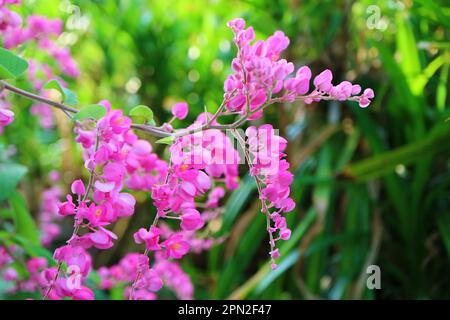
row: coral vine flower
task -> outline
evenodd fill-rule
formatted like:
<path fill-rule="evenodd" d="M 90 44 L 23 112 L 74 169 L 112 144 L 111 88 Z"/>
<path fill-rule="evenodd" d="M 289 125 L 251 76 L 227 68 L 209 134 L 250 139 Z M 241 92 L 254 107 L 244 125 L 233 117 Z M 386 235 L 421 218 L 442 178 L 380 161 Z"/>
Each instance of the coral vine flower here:
<path fill-rule="evenodd" d="M 165 253 L 168 258 L 180 259 L 183 256 L 189 251 L 189 243 L 183 240 L 183 235 L 181 234 L 171 234 L 168 239 L 164 241 L 161 245 L 161 246 L 165 248 Z"/>
<path fill-rule="evenodd" d="M 185 102 L 180 102 L 173 105 L 172 110 L 172 112 L 173 116 L 181 120 L 185 119 L 187 117 L 188 111 L 188 104 Z"/>
<path fill-rule="evenodd" d="M 364 108 L 368 106 L 370 103 L 370 99 L 374 98 L 374 93 L 372 89 L 368 88 L 369 89 L 365 89 L 362 96 L 360 97 L 359 102 L 360 106 Z"/>
<path fill-rule="evenodd" d="M 144 272 L 138 287 L 144 287 L 153 292 L 159 291 L 162 287 L 163 286 L 163 282 L 162 280 L 156 272 L 152 269 L 148 269 L 144 271 Z"/>
<path fill-rule="evenodd" d="M 54 255 L 54 259 L 59 262 L 59 261 L 63 261 L 69 266 L 77 266 L 79 271 L 82 275 L 87 276 L 92 266 L 92 260 L 89 254 L 81 247 L 74 247 L 70 245 L 66 245 L 55 250 Z"/>
<path fill-rule="evenodd" d="M 75 290 L 72 294 L 73 300 L 94 300 L 94 295 L 93 291 L 90 288 L 83 286 L 79 289 Z"/>
<path fill-rule="evenodd" d="M 11 110 L 0 108 L 0 127 L 6 126 L 13 122 L 14 118 L 14 114 Z"/>
<path fill-rule="evenodd" d="M 100 227 L 97 231 L 84 236 L 82 237 L 87 237 L 92 243 L 92 244 L 95 248 L 102 249 L 108 249 L 112 247 L 113 245 L 113 240 L 117 240 L 117 235 L 116 235 L 112 232 L 102 227 Z"/>
<path fill-rule="evenodd" d="M 144 228 L 140 228 L 134 235 L 135 242 L 139 244 L 145 242 L 146 246 L 147 249 L 153 251 L 160 250 L 161 248 L 159 244 L 160 230 L 155 226 L 151 226 L 149 231 L 148 231 Z"/>
<path fill-rule="evenodd" d="M 267 97 L 271 97 L 275 94 L 281 94 L 276 98 L 280 101 L 292 102 L 297 98 L 302 98 L 306 104 L 326 98 L 342 101 L 352 98 L 352 100 L 359 101 L 361 107 L 367 106 L 373 96 L 369 91 L 361 96 L 354 96 L 360 93 L 360 87 L 345 81 L 335 86 L 332 85 L 333 76 L 330 70 L 325 70 L 315 77 L 313 82 L 315 89 L 309 93 L 312 72 L 307 66 L 300 67 L 293 78 L 289 76 L 294 72 L 294 64 L 280 58 L 280 54 L 289 46 L 289 40 L 282 31 L 277 31 L 265 41 L 261 40 L 254 41 L 254 30 L 250 27 L 245 30 L 245 20 L 238 18 L 227 23 L 234 33 L 234 41 L 239 50 L 237 56 L 232 62 L 231 67 L 233 71 L 224 82 L 226 106 L 229 111 L 237 112 L 248 115 L 249 120 L 259 119 L 262 115 L 264 104 L 271 104 Z M 283 87 L 286 91 L 282 92 Z"/>
<path fill-rule="evenodd" d="M 110 203 L 107 202 L 100 205 L 95 205 L 93 202 L 87 209 L 80 212 L 82 217 L 88 220 L 93 227 L 109 225 L 115 218 L 113 209 Z"/>
<path fill-rule="evenodd" d="M 58 212 L 61 216 L 65 216 L 75 214 L 75 208 L 76 208 L 71 195 L 67 195 L 67 201 L 62 203 L 58 205 L 59 210 Z"/>
<path fill-rule="evenodd" d="M 86 192 L 85 186 L 80 178 L 72 183 L 71 188 L 72 193 L 73 193 L 80 196 L 84 195 Z"/>
<path fill-rule="evenodd" d="M 203 227 L 204 223 L 204 222 L 199 212 L 195 209 L 191 208 L 186 208 L 188 209 L 184 209 L 181 218 L 182 221 L 180 225 L 183 230 L 194 231 L 192 230 L 197 230 Z"/>

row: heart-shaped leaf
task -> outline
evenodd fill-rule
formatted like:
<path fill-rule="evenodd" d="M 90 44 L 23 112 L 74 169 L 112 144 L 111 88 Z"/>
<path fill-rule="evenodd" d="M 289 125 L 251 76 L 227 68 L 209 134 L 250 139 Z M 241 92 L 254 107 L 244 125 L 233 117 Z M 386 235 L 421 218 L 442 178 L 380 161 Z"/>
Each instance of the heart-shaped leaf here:
<path fill-rule="evenodd" d="M 62 86 L 59 81 L 58 81 L 54 79 L 51 80 L 45 84 L 44 89 L 50 90 L 51 89 L 57 90 L 61 95 L 61 101 L 65 103 L 71 105 L 77 105 L 78 103 L 78 99 L 76 94 L 72 91 Z"/>
<path fill-rule="evenodd" d="M 66 88 L 63 88 L 64 96 L 65 94 L 65 99 L 64 101 L 66 104 L 74 106 L 79 104 L 79 102 L 76 93 Z"/>
<path fill-rule="evenodd" d="M 81 109 L 74 115 L 73 119 L 76 120 L 91 119 L 98 120 L 105 116 L 107 112 L 106 108 L 101 105 L 97 105 L 93 104 L 95 105 L 89 105 Z"/>
<path fill-rule="evenodd" d="M 20 57 L 7 50 L 3 48 L 0 48 L 0 79 L 13 79 L 17 78 L 21 75 L 27 70 L 28 66 L 28 62 Z"/>
<path fill-rule="evenodd" d="M 132 108 L 129 114 L 131 116 L 136 120 L 151 125 L 152 125 L 156 124 L 153 118 L 153 111 L 147 106 L 143 105 L 139 105 L 133 108 Z"/>
<path fill-rule="evenodd" d="M 58 81 L 54 79 L 52 79 L 44 85 L 44 89 L 49 90 L 53 89 L 58 91 L 61 95 L 61 100 L 64 102 L 66 100 L 66 96 L 64 90 L 64 89 Z"/>

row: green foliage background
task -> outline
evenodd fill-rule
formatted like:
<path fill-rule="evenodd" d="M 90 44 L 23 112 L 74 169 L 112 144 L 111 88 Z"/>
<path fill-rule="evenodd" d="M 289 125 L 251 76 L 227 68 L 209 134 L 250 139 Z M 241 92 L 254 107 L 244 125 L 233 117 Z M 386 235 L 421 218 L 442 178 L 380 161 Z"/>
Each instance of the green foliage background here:
<path fill-rule="evenodd" d="M 242 186 L 228 197 L 224 217 L 210 230 L 218 236 L 227 235 L 227 241 L 205 254 L 187 256 L 182 267 L 190 274 L 195 285 L 195 297 L 203 299 L 229 298 L 280 299 L 347 299 L 450 298 L 450 173 L 449 169 L 450 133 L 449 113 L 450 7 L 448 1 L 369 1 L 257 0 L 247 1 L 205 0 L 175 1 L 171 0 L 73 1 L 42 1 L 24 1 L 23 14 L 35 13 L 65 19 L 67 31 L 62 40 L 70 44 L 81 70 L 81 78 L 67 83 L 77 92 L 81 104 L 90 104 L 108 98 L 114 106 L 128 110 L 139 103 L 151 106 L 158 124 L 168 121 L 172 102 L 187 100 L 192 110 L 187 120 L 174 125 L 186 125 L 205 109 L 213 112 L 221 101 L 224 81 L 235 52 L 226 22 L 238 15 L 254 26 L 257 37 L 266 37 L 276 30 L 283 30 L 292 41 L 284 56 L 298 66 L 309 65 L 315 74 L 326 68 L 333 70 L 336 81 L 349 80 L 374 89 L 376 97 L 369 109 L 362 110 L 354 103 L 323 102 L 308 106 L 300 104 L 276 105 L 268 109 L 264 121 L 271 123 L 289 140 L 288 155 L 295 177 L 292 192 L 298 206 L 288 217 L 294 236 L 281 246 L 282 257 L 279 269 L 270 272 L 267 260 L 267 242 L 264 218 L 260 215 L 255 186 L 242 167 Z M 44 254 L 36 244 L 36 227 L 23 211 L 37 215 L 40 193 L 47 184 L 45 177 L 52 168 L 62 169 L 66 186 L 76 177 L 83 175 L 81 157 L 65 118 L 58 116 L 56 130 L 45 132 L 29 114 L 29 104 L 18 97 L 14 106 L 16 120 L 0 138 L 2 146 L 0 172 L 2 181 L 0 198 L 2 202 L 0 241 L 15 241 L 31 255 Z M 121 239 L 112 249 L 96 255 L 96 265 L 114 264 L 127 252 L 134 250 L 132 234 L 138 227 L 148 224 L 154 212 L 148 194 L 138 194 L 139 204 L 135 216 L 114 227 Z M 382 290 L 366 289 L 366 266 L 379 264 L 382 275 Z M 380 22 L 373 28 L 374 10 L 374 3 L 380 11 Z M 18 148 L 15 156 L 7 158 L 10 143 Z M 25 198 L 13 190 L 22 175 L 19 188 Z M 154 145 L 157 152 L 164 156 L 164 146 Z"/>

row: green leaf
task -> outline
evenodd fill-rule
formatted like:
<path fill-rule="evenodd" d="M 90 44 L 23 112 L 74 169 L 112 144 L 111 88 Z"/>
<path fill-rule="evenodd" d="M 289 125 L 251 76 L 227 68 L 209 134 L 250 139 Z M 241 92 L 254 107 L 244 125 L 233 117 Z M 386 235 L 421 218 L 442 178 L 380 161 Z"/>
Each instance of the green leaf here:
<path fill-rule="evenodd" d="M 0 164 L 0 201 L 1 201 L 9 197 L 10 194 L 15 190 L 17 185 L 26 173 L 27 172 L 27 168 L 21 165 L 17 164 L 9 163 L 11 164 Z"/>
<path fill-rule="evenodd" d="M 63 102 L 66 100 L 64 89 L 58 81 L 54 79 L 52 79 L 44 85 L 44 89 L 48 90 L 53 89 L 57 90 L 61 94 L 61 98 Z"/>
<path fill-rule="evenodd" d="M 436 94 L 436 103 L 439 111 L 445 111 L 446 97 L 447 99 L 448 81 L 449 71 L 450 67 L 450 63 L 446 62 L 448 63 L 445 63 L 441 70 L 440 76 L 439 78 L 439 82 Z"/>
<path fill-rule="evenodd" d="M 45 84 L 44 89 L 54 89 L 58 91 L 61 95 L 62 102 L 71 105 L 77 105 L 78 103 L 78 99 L 76 94 L 72 91 L 62 86 L 57 80 L 53 79 L 51 80 Z"/>
<path fill-rule="evenodd" d="M 45 248 L 40 245 L 41 244 L 37 245 L 33 243 L 21 236 L 7 231 L 0 231 L 0 244 L 4 244 L 8 246 L 13 244 L 23 249 L 29 256 L 34 257 L 41 257 L 45 258 L 50 265 L 56 265 L 52 252 Z"/>
<path fill-rule="evenodd" d="M 336 176 L 339 178 L 348 179 L 356 181 L 365 181 L 378 178 L 383 175 L 394 172 L 395 167 L 399 164 L 405 165 L 422 159 L 424 155 L 432 155 L 442 150 L 449 148 L 447 143 L 450 136 L 450 130 L 447 127 L 436 134 L 432 133 L 427 137 L 403 146 L 348 165 Z"/>
<path fill-rule="evenodd" d="M 286 258 L 289 257 L 287 263 L 289 266 L 291 259 L 297 259 L 299 256 L 290 257 L 290 253 L 293 247 L 299 243 L 299 242 L 310 228 L 312 224 L 316 218 L 316 214 L 315 210 L 311 208 L 303 219 L 302 223 L 298 224 L 292 234 L 291 238 L 287 241 L 280 245 L 281 260 L 280 266 Z M 271 272 L 270 264 L 267 261 L 258 271 L 243 284 L 232 292 L 228 298 L 229 299 L 245 299 L 251 291 L 252 291 L 261 283 L 264 278 L 266 278 L 268 273 Z M 282 271 L 286 271 L 283 268 Z M 275 277 L 278 275 L 276 273 Z"/>
<path fill-rule="evenodd" d="M 139 105 L 134 107 L 133 107 L 129 113 L 129 115 L 133 117 L 138 119 L 138 121 L 152 125 L 156 124 L 153 118 L 153 111 L 147 106 L 143 105 Z"/>
<path fill-rule="evenodd" d="M 82 108 L 79 112 L 74 115 L 73 119 L 76 120 L 81 120 L 90 118 L 91 119 L 98 120 L 105 116 L 107 111 L 105 107 L 101 105 L 89 105 L 87 106 Z"/>
<path fill-rule="evenodd" d="M 37 228 L 33 219 L 27 207 L 24 197 L 18 192 L 14 192 L 9 198 L 9 201 L 14 213 L 14 220 L 15 230 L 17 235 L 22 237 L 32 244 L 38 246 L 39 246 L 39 237 Z"/>
<path fill-rule="evenodd" d="M 252 194 L 256 189 L 257 187 L 253 177 L 247 174 L 244 179 L 240 182 L 239 188 L 234 191 L 227 202 L 223 216 L 223 222 L 222 227 L 220 231 L 220 235 L 223 235 L 231 231 L 234 222 L 237 216 L 245 209 L 245 205 L 252 199 Z"/>
<path fill-rule="evenodd" d="M 156 141 L 155 143 L 162 144 L 172 145 L 175 139 L 175 137 L 173 136 L 167 136 L 169 137 L 165 137 Z"/>
<path fill-rule="evenodd" d="M 7 50 L 3 48 L 0 48 L 0 79 L 13 79 L 17 78 L 21 75 L 27 70 L 28 66 L 28 62 L 20 57 Z"/>
<path fill-rule="evenodd" d="M 79 104 L 79 102 L 76 93 L 66 88 L 61 89 L 63 90 L 65 96 L 65 100 L 64 101 L 66 104 L 74 106 Z"/>
<path fill-rule="evenodd" d="M 450 258 L 450 219 L 449 215 L 445 213 L 446 214 L 443 214 L 437 215 L 437 222 L 438 228 L 444 243 L 447 250 L 447 254 L 448 254 Z"/>

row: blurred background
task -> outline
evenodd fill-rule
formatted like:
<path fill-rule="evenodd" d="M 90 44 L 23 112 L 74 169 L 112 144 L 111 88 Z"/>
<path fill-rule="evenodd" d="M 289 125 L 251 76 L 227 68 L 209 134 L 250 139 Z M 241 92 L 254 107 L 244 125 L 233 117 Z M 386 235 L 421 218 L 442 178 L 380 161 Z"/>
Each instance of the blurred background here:
<path fill-rule="evenodd" d="M 309 65 L 315 74 L 327 68 L 333 71 L 336 81 L 348 80 L 375 89 L 375 100 L 367 110 L 360 109 L 356 103 L 322 102 L 306 106 L 300 103 L 274 106 L 268 109 L 262 122 L 273 124 L 289 142 L 287 154 L 295 179 L 291 190 L 298 207 L 287 216 L 294 235 L 281 246 L 282 259 L 277 270 L 271 271 L 268 261 L 265 219 L 261 214 L 255 185 L 243 165 L 241 186 L 227 198 L 225 214 L 208 228 L 216 237 L 226 236 L 225 241 L 208 252 L 198 255 L 190 254 L 182 260 L 182 267 L 193 279 L 196 299 L 417 299 L 450 298 L 450 130 L 449 77 L 450 55 L 450 3 L 444 0 L 390 1 L 213 0 L 31 1 L 24 0 L 21 11 L 25 16 L 33 13 L 64 19 L 66 32 L 58 40 L 71 48 L 82 72 L 77 80 L 66 79 L 70 89 L 76 90 L 81 103 L 94 103 L 102 99 L 110 100 L 113 106 L 127 110 L 138 104 L 149 105 L 155 113 L 156 122 L 160 125 L 171 118 L 170 107 L 175 101 L 186 100 L 191 107 L 188 118 L 174 126 L 187 126 L 205 107 L 212 113 L 218 106 L 223 96 L 223 84 L 236 51 L 231 41 L 232 34 L 225 22 L 240 16 L 255 28 L 257 38 L 265 38 L 277 30 L 283 30 L 292 42 L 283 56 L 298 66 Z M 42 129 L 35 117 L 22 116 L 16 107 L 16 120 L 0 138 L 2 158 L 29 168 L 20 183 L 32 215 L 37 216 L 42 192 L 48 185 L 47 175 L 54 167 L 63 173 L 61 184 L 66 189 L 74 177 L 87 174 L 82 169 L 82 159 L 64 115 L 55 113 L 56 125 L 51 131 Z M 155 213 L 148 193 L 140 193 L 135 215 L 113 227 L 120 239 L 113 248 L 95 255 L 95 265 L 112 265 L 127 253 L 135 250 L 132 235 L 138 228 L 149 223 Z M 381 271 L 381 290 L 369 290 L 366 285 L 368 265 L 378 265 Z M 167 156 L 164 146 L 154 145 L 160 156 Z M 23 115 L 29 115 L 26 102 L 21 99 Z M 65 234 L 54 245 L 62 244 L 66 238 Z M 71 229 L 70 221 L 65 221 L 67 230 Z"/>

